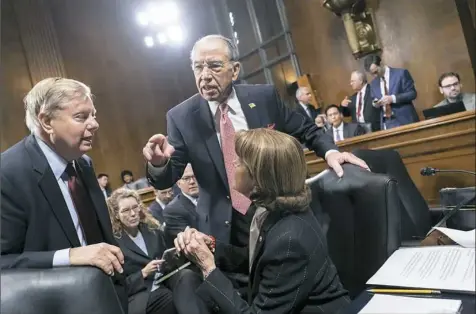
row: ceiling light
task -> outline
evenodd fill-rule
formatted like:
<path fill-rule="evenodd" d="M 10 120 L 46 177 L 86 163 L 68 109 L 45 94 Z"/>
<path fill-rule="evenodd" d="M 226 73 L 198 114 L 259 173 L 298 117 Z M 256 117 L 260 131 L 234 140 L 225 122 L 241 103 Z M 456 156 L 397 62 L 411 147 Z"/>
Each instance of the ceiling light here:
<path fill-rule="evenodd" d="M 182 29 L 178 26 L 171 26 L 167 28 L 167 35 L 170 40 L 177 42 L 179 42 L 183 41 L 184 37 L 184 35 Z"/>
<path fill-rule="evenodd" d="M 153 47 L 154 45 L 154 41 L 152 37 L 151 36 L 147 36 L 144 38 L 144 42 L 147 47 Z"/>

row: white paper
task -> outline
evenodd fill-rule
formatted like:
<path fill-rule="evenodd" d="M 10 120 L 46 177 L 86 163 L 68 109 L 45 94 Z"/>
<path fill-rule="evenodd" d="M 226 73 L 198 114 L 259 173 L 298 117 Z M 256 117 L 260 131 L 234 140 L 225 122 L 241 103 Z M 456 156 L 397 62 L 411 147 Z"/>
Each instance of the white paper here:
<path fill-rule="evenodd" d="M 437 227 L 434 229 L 438 230 L 443 233 L 455 242 L 463 247 L 470 248 L 475 248 L 475 244 L 476 240 L 475 238 L 476 234 L 475 233 L 475 229 L 474 229 L 470 231 L 464 231 L 453 229 L 441 227 Z"/>
<path fill-rule="evenodd" d="M 397 250 L 373 276 L 367 281 L 367 285 L 375 285 L 430 289 L 450 291 L 458 291 L 471 293 L 475 293 L 475 248 L 464 248 L 457 246 L 435 246 L 433 247 L 426 247 L 404 248 Z"/>
<path fill-rule="evenodd" d="M 387 295 L 376 294 L 372 298 L 358 314 L 454 314 L 458 313 L 461 307 L 462 303 L 460 300 L 450 300 L 444 299 L 424 298 L 410 297 Z"/>

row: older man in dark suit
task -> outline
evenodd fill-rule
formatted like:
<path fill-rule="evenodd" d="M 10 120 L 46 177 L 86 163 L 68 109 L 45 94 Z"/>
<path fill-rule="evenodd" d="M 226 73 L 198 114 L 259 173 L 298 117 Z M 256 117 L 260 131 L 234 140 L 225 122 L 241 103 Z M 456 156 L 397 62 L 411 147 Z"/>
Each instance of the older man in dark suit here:
<path fill-rule="evenodd" d="M 124 258 L 113 237 L 111 224 L 105 200 L 97 181 L 92 164 L 91 159 L 84 154 L 91 149 L 93 137 L 99 126 L 96 120 L 96 110 L 92 102 L 90 88 L 80 82 L 61 78 L 48 78 L 35 85 L 25 98 L 26 123 L 32 134 L 1 154 L 0 170 L 1 184 L 1 268 L 44 268 L 85 265 L 98 267 L 113 277 L 119 297 L 127 312 L 127 299 L 123 285 L 124 279 L 122 275 Z"/>
<path fill-rule="evenodd" d="M 191 163 L 200 188 L 200 196 L 197 207 L 200 231 L 213 235 L 217 240 L 240 246 L 247 246 L 252 213 L 248 209 L 251 201 L 233 189 L 235 152 L 234 147 L 234 135 L 236 131 L 257 128 L 272 128 L 292 135 L 302 140 L 329 164 L 340 176 L 344 174 L 340 163 L 349 162 L 367 167 L 366 163 L 349 153 L 340 153 L 330 139 L 312 122 L 296 112 L 285 107 L 273 85 L 235 85 L 231 82 L 237 79 L 240 69 L 236 47 L 232 41 L 219 35 L 210 35 L 199 40 L 194 46 L 191 53 L 192 67 L 199 93 L 173 108 L 167 114 L 167 137 L 159 133 L 150 138 L 143 150 L 144 157 L 148 162 L 148 177 L 152 185 L 158 188 L 170 187 L 181 177 L 186 165 Z"/>

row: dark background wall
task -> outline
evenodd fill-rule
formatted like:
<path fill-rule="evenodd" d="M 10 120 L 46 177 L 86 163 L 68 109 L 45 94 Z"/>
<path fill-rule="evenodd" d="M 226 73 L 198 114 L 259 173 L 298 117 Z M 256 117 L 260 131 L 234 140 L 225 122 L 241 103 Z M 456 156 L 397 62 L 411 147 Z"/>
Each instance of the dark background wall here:
<path fill-rule="evenodd" d="M 165 115 L 168 109 L 194 94 L 196 90 L 189 60 L 189 52 L 194 41 L 204 35 L 217 32 L 208 0 L 193 0 L 181 1 L 182 23 L 186 33 L 186 41 L 179 45 L 148 48 L 143 44 L 144 32 L 137 24 L 135 13 L 138 4 L 144 1 L 114 0 L 51 0 L 42 2 L 47 6 L 54 28 L 66 75 L 89 85 L 94 93 L 100 126 L 93 149 L 90 154 L 94 161 L 96 172 L 109 173 L 115 187 L 119 185 L 119 174 L 122 169 L 131 169 L 137 177 L 144 175 L 144 164 L 142 156 L 142 147 L 150 136 L 159 132 L 166 132 Z M 35 83 L 32 79 L 21 36 L 31 36 L 29 28 L 21 29 L 19 23 L 23 21 L 24 9 L 13 1 L 27 2 L 23 0 L 4 0 L 1 4 L 1 38 L 2 50 L 1 59 L 4 87 L 1 102 L 3 112 L 1 123 L 1 152 L 28 134 L 25 126 L 22 99 Z M 34 15 L 26 19 L 35 19 Z"/>
<path fill-rule="evenodd" d="M 437 88 L 437 81 L 440 74 L 447 71 L 454 71 L 460 74 L 466 92 L 475 92 L 475 79 L 456 6 L 454 0 L 367 0 L 368 6 L 374 9 L 378 31 L 383 49 L 382 60 L 391 66 L 407 68 L 415 80 L 418 96 L 415 104 L 420 115 L 423 109 L 430 107 L 443 99 Z M 314 86 L 325 104 L 338 103 L 347 95 L 351 93 L 349 82 L 351 70 L 362 69 L 361 63 L 355 60 L 351 53 L 342 20 L 323 7 L 320 0 L 309 0 L 303 1 L 285 0 L 290 26 L 300 63 L 303 72 L 311 74 Z"/>

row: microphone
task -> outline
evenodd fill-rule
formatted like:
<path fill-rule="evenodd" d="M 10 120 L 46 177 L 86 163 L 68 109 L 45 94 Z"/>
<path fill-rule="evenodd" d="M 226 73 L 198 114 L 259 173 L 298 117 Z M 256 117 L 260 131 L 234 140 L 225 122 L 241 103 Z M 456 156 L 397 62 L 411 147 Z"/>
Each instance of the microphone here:
<path fill-rule="evenodd" d="M 431 167 L 425 167 L 420 170 L 420 174 L 423 176 L 433 176 L 437 173 L 463 173 L 470 174 L 476 176 L 476 172 L 469 171 L 465 170 L 455 169 L 439 169 Z"/>

